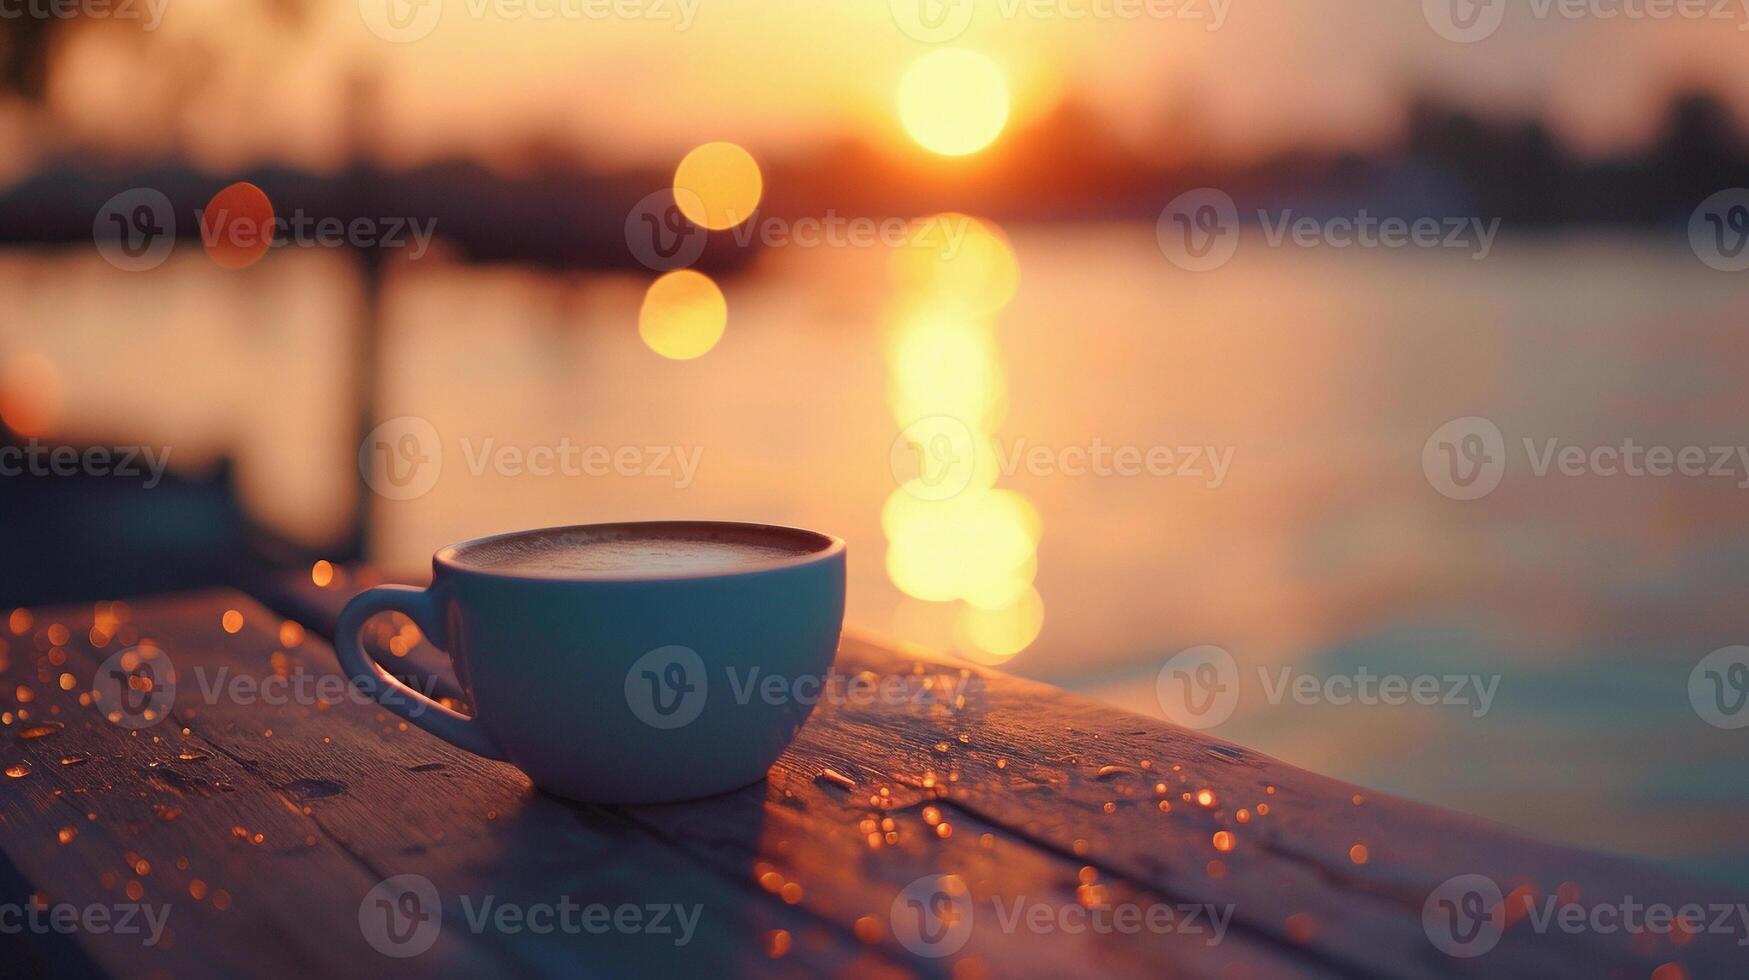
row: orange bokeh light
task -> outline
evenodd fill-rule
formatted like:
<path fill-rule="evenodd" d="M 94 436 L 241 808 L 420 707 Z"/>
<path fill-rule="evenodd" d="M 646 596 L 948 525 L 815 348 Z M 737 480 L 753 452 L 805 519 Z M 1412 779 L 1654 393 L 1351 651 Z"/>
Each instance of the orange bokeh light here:
<path fill-rule="evenodd" d="M 58 423 L 62 400 L 62 384 L 60 374 L 53 362 L 38 354 L 23 354 L 0 364 L 0 420 L 17 434 L 28 437 L 44 435 Z"/>
<path fill-rule="evenodd" d="M 224 188 L 214 195 L 200 215 L 202 241 L 208 255 L 216 265 L 228 269 L 242 269 L 254 264 L 264 256 L 272 241 L 274 212 L 271 201 L 259 187 L 249 182 L 236 182 Z"/>
<path fill-rule="evenodd" d="M 763 190 L 763 178 L 758 164 L 746 150 L 735 143 L 718 141 L 700 145 L 686 155 L 677 167 L 673 182 L 676 205 L 688 219 L 699 226 L 714 230 L 727 229 L 747 220 L 758 206 Z"/>

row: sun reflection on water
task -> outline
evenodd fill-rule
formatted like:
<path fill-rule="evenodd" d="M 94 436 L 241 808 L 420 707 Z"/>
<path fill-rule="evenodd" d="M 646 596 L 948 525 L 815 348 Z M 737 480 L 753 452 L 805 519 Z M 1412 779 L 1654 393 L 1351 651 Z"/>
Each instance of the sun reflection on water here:
<path fill-rule="evenodd" d="M 882 508 L 882 528 L 887 540 L 886 570 L 897 589 L 923 601 L 959 603 L 952 635 L 961 653 L 989 664 L 1005 661 L 1032 644 L 1043 625 L 1043 603 L 1034 586 L 1041 521 L 1031 501 L 1013 490 L 997 487 L 1001 471 L 992 438 L 1006 411 L 1006 383 L 999 359 L 996 314 L 1012 299 L 1019 272 L 1011 248 L 997 229 L 961 215 L 939 215 L 921 222 L 910 243 L 895 254 L 892 266 L 896 287 L 887 349 L 890 409 L 901 430 L 893 451 L 894 474 L 899 483 Z"/>

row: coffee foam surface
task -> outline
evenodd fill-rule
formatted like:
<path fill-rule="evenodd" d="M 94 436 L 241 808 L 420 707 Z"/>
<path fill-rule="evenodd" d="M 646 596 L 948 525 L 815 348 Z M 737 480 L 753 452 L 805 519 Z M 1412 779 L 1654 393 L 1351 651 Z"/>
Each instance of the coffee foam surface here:
<path fill-rule="evenodd" d="M 614 572 L 671 573 L 763 565 L 808 554 L 816 549 L 773 533 L 717 533 L 676 530 L 611 529 L 602 531 L 574 530 L 541 534 L 520 535 L 471 547 L 457 555 L 464 565 L 495 570 L 546 573 L 610 573 Z"/>

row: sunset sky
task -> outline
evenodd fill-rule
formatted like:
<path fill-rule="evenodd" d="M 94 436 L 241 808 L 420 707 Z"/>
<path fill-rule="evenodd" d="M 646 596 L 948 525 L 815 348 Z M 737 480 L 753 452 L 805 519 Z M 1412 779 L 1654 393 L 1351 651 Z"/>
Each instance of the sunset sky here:
<path fill-rule="evenodd" d="M 536 141 L 578 149 L 607 164 L 668 159 L 705 139 L 731 139 L 767 155 L 848 134 L 909 151 L 895 108 L 901 75 L 918 56 L 951 47 L 983 52 L 1003 71 L 1013 100 L 1009 131 L 1067 97 L 1080 98 L 1137 141 L 1171 142 L 1176 132 L 1194 133 L 1200 153 L 1246 156 L 1295 141 L 1334 145 L 1371 141 L 1393 131 L 1406 93 L 1423 88 L 1484 109 L 1546 115 L 1581 149 L 1602 150 L 1643 139 L 1671 89 L 1700 83 L 1721 92 L 1739 109 L 1749 104 L 1749 14 L 1733 9 L 1731 20 L 1667 21 L 1542 18 L 1515 6 L 1496 33 L 1477 44 L 1452 43 L 1431 30 L 1419 3 L 1356 3 L 1351 0 L 1196 0 L 1182 19 L 1029 17 L 1018 0 L 978 0 L 968 29 L 943 45 L 907 37 L 886 0 L 823 3 L 786 0 L 619 0 L 652 19 L 590 19 L 583 0 L 444 0 L 437 26 L 421 39 L 397 44 L 372 34 L 357 2 L 310 4 L 295 27 L 234 0 L 172 0 L 155 32 L 121 21 L 91 22 L 70 33 L 49 96 L 58 118 L 50 139 L 62 145 L 92 142 L 150 153 L 184 151 L 217 170 L 271 158 L 322 168 L 343 160 L 351 79 L 372 78 L 378 106 L 366 128 L 390 162 L 407 163 L 458 152 L 485 157 Z M 570 9 L 569 18 L 500 17 L 503 11 Z M 1094 0 L 1060 0 L 1075 10 Z"/>

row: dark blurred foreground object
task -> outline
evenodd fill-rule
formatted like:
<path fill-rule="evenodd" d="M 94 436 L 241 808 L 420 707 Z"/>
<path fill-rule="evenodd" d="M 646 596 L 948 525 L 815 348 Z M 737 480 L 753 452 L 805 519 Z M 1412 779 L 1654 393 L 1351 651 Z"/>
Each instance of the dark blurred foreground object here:
<path fill-rule="evenodd" d="M 0 428 L 0 606 L 72 601 L 100 595 L 116 597 L 233 583 L 269 568 L 305 561 L 303 552 L 255 525 L 245 515 L 229 463 L 222 463 L 209 474 L 191 478 L 166 470 L 153 476 L 139 457 L 127 461 L 116 448 L 103 448 L 107 475 L 54 469 L 57 452 L 82 458 L 91 447 L 69 446 L 49 440 L 20 438 Z M 136 477 L 117 472 L 124 464 L 141 472 Z"/>
<path fill-rule="evenodd" d="M 169 716 L 135 734 L 79 700 L 92 678 L 116 691 L 130 668 L 117 642 L 90 645 L 91 607 L 33 610 L 13 646 L 3 685 L 31 687 L 11 725 L 0 804 L 3 902 L 34 894 L 79 907 L 134 901 L 168 912 L 161 942 L 92 929 L 48 938 L 0 934 L 4 962 L 65 972 L 124 977 L 753 976 L 1492 977 L 1496 976 L 1701 977 L 1740 976 L 1743 953 L 1732 933 L 1559 928 L 1542 910 L 1624 903 L 1732 908 L 1746 897 L 1613 856 L 1531 841 L 1482 821 L 1356 789 L 1216 740 L 1034 684 L 854 633 L 843 639 L 832 684 L 802 732 L 761 785 L 689 804 L 617 807 L 572 804 L 537 793 L 518 769 L 465 753 L 348 694 L 325 642 L 350 591 L 295 578 L 260 590 L 275 612 L 231 590 L 135 601 L 123 625 L 157 642 L 176 672 L 175 695 L 132 681 L 104 710 L 169 707 Z M 413 677 L 442 663 L 438 652 L 386 623 L 369 635 Z M 64 662 L 48 667 L 41 637 L 65 629 Z M 1440 951 L 1455 938 L 1472 959 Z M 1472 890 L 1483 879 L 1507 899 Z M 77 684 L 41 683 L 61 671 Z M 614 710 L 616 691 L 591 710 Z"/>

